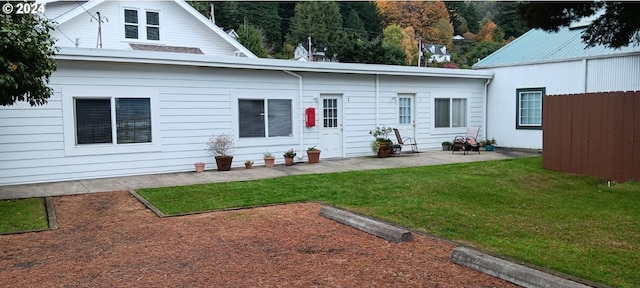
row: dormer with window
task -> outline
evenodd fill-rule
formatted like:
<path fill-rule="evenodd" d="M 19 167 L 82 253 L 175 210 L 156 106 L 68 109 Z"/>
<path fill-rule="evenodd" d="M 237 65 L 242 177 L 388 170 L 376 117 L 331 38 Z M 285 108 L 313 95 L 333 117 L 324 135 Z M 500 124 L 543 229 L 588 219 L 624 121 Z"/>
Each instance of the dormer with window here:
<path fill-rule="evenodd" d="M 149 10 L 142 12 L 138 9 L 134 8 L 124 8 L 124 38 L 127 39 L 149 41 L 160 41 L 160 17 L 158 11 L 149 11 Z"/>

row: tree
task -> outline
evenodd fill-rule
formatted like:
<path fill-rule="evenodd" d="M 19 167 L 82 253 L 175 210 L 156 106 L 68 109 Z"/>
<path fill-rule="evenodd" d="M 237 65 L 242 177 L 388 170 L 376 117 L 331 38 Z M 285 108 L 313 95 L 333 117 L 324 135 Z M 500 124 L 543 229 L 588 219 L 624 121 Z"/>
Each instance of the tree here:
<path fill-rule="evenodd" d="M 500 42 L 492 41 L 484 41 L 476 43 L 475 47 L 467 54 L 467 64 L 472 65 L 481 59 L 489 55 L 504 46 L 504 44 Z"/>
<path fill-rule="evenodd" d="M 383 31 L 384 37 L 382 42 L 384 45 L 397 47 L 403 50 L 406 56 L 405 65 L 412 65 L 417 64 L 418 50 L 418 45 L 413 27 L 409 27 L 402 29 L 399 25 L 393 24 L 386 27 Z"/>
<path fill-rule="evenodd" d="M 264 58 L 268 57 L 268 52 L 265 45 L 266 40 L 261 31 L 254 26 L 250 24 L 242 24 L 238 30 L 238 42 L 255 54 L 257 57 Z"/>
<path fill-rule="evenodd" d="M 48 85 L 51 73 L 56 70 L 56 63 L 53 57 L 57 50 L 54 46 L 54 41 L 48 32 L 54 29 L 48 20 L 35 14 L 26 14 L 22 15 L 1 13 L 0 18 L 0 66 L 4 72 L 0 76 L 0 105 L 5 106 L 12 105 L 19 101 L 28 102 L 31 106 L 44 105 L 54 92 Z"/>
<path fill-rule="evenodd" d="M 290 31 L 286 38 L 286 42 L 294 46 L 300 43 L 306 43 L 309 36 L 311 36 L 313 42 L 318 46 L 327 46 L 336 42 L 342 30 L 342 19 L 337 2 L 326 1 L 322 2 L 312 1 L 305 1 L 296 3 L 295 13 L 291 21 Z"/>
<path fill-rule="evenodd" d="M 509 2 L 506 1 L 502 2 L 498 2 L 496 8 L 497 8 L 497 12 L 494 18 L 494 22 L 501 28 L 505 35 L 504 38 L 509 38 L 513 37 L 516 38 L 527 32 L 529 28 L 526 23 L 518 12 L 518 3 L 514 2 Z"/>
<path fill-rule="evenodd" d="M 364 26 L 364 30 L 368 33 L 367 38 L 370 40 L 382 34 L 382 29 L 383 29 L 381 16 L 378 11 L 376 4 L 372 1 L 337 1 L 340 7 L 340 11 L 345 21 L 344 28 L 350 28 L 347 24 L 347 19 L 349 14 L 352 9 L 357 12 L 358 16 L 362 21 Z"/>
<path fill-rule="evenodd" d="M 443 38 L 444 33 L 437 30 L 443 27 L 439 24 L 443 20 L 448 23 L 450 18 L 445 4 L 441 1 L 386 1 L 377 1 L 376 3 L 384 20 L 387 25 L 392 24 L 397 24 L 404 28 L 409 27 L 413 27 L 417 36 L 423 36 L 429 41 L 434 41 L 438 44 L 446 45 L 450 43 L 450 40 L 453 36 L 453 30 L 451 27 L 451 34 Z"/>
<path fill-rule="evenodd" d="M 358 14 L 355 10 L 351 9 L 344 22 L 344 29 L 355 33 L 359 35 L 364 39 L 368 39 L 368 34 L 364 27 L 364 22 L 360 19 Z"/>
<path fill-rule="evenodd" d="M 406 56 L 402 48 L 394 45 L 383 44 L 380 40 L 369 41 L 361 39 L 356 33 L 343 33 L 343 37 L 337 41 L 333 48 L 340 62 L 351 63 L 383 64 L 392 65 L 404 65 Z"/>
<path fill-rule="evenodd" d="M 597 16 L 595 20 L 587 26 L 582 35 L 583 42 L 589 47 L 603 45 L 613 48 L 619 48 L 631 44 L 640 45 L 640 3 L 636 2 L 610 2 L 598 1 L 596 2 L 533 2 L 521 4 L 518 11 L 531 28 L 540 28 L 546 31 L 558 31 L 560 27 L 568 27 L 572 22 L 595 15 L 600 11 L 604 11 L 601 15 Z"/>
<path fill-rule="evenodd" d="M 493 41 L 494 42 L 502 42 L 504 39 L 504 33 L 494 22 L 490 21 L 484 25 L 480 31 L 476 36 L 476 40 L 479 42 Z"/>

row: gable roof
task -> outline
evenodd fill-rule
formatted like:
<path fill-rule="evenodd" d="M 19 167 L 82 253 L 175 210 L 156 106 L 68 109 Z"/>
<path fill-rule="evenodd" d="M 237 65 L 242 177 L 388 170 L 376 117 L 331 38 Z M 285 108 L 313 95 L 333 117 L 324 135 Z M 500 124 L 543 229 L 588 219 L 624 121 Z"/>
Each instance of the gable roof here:
<path fill-rule="evenodd" d="M 510 43 L 476 63 L 472 67 L 477 69 L 510 66 L 556 62 L 593 58 L 600 58 L 616 56 L 620 56 L 626 54 L 640 54 L 640 46 L 629 46 L 618 49 L 609 48 L 603 45 L 587 48 L 581 37 L 585 27 L 575 29 L 563 28 L 556 32 L 546 32 L 540 29 L 533 29 L 529 31 Z"/>
<path fill-rule="evenodd" d="M 208 19 L 185 1 L 183 0 L 173 0 L 176 4 L 182 8 L 187 12 L 206 26 L 212 31 L 231 45 L 247 57 L 252 58 L 259 58 L 245 47 L 238 42 Z M 76 7 L 71 10 L 49 20 L 55 21 L 59 25 L 63 24 L 83 13 L 86 13 L 89 9 L 93 8 L 102 3 L 106 0 L 94 0 L 88 1 L 82 3 L 78 2 Z M 46 1 L 49 3 L 59 1 Z"/>

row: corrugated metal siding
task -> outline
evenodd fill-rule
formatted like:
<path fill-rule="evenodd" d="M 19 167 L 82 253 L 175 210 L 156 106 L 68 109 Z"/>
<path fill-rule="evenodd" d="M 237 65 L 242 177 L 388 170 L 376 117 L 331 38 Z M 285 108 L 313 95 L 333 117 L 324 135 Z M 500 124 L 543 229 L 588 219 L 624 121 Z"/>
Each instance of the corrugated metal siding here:
<path fill-rule="evenodd" d="M 581 38 L 584 29 L 570 29 L 564 28 L 556 33 L 552 32 L 548 32 L 538 29 L 531 30 L 497 51 L 486 57 L 472 67 L 480 69 L 521 64 L 557 61 L 572 59 L 589 58 L 628 53 L 640 53 L 640 46 L 635 46 L 623 47 L 619 49 L 614 49 L 601 45 L 587 49 Z"/>
<path fill-rule="evenodd" d="M 587 78 L 587 92 L 625 91 L 633 91 L 640 90 L 640 55 L 632 56 L 609 58 L 599 59 L 592 59 L 588 61 Z"/>

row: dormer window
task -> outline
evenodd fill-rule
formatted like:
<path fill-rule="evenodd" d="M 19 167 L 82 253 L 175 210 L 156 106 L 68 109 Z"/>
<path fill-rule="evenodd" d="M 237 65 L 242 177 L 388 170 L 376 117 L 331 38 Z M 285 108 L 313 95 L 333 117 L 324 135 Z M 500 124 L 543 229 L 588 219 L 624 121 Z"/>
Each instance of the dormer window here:
<path fill-rule="evenodd" d="M 160 40 L 159 25 L 159 14 L 160 13 L 156 12 L 147 11 L 146 14 L 146 21 L 147 25 L 146 28 L 147 40 Z"/>
<path fill-rule="evenodd" d="M 140 35 L 146 35 L 146 40 L 156 41 L 160 40 L 160 33 L 159 12 L 153 11 L 147 11 L 143 14 L 139 16 L 138 10 L 134 9 L 124 9 L 124 23 L 125 29 L 124 33 L 126 39 L 140 39 Z M 141 26 L 146 30 L 140 32 Z"/>
<path fill-rule="evenodd" d="M 125 33 L 125 38 L 130 39 L 138 39 L 138 12 L 137 10 L 125 9 L 124 11 Z"/>

